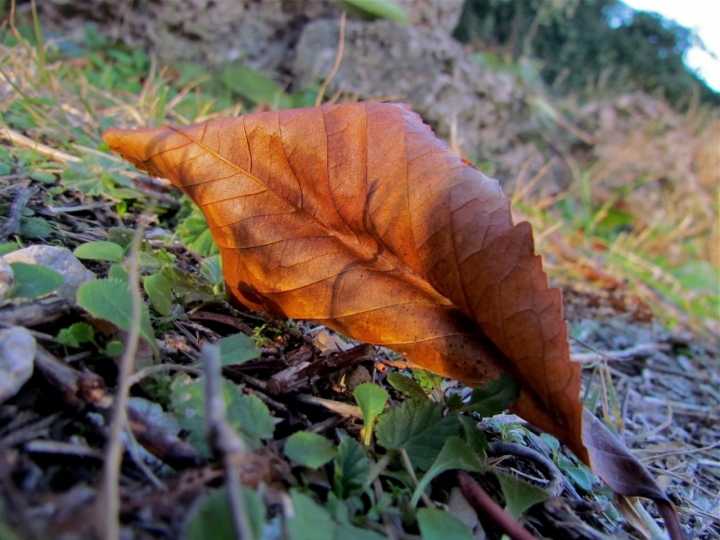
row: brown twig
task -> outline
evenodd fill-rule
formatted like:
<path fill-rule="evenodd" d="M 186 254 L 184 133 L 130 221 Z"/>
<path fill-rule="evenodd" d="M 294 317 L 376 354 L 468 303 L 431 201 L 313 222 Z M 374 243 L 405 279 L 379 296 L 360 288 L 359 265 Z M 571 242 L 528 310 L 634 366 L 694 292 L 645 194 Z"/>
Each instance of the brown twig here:
<path fill-rule="evenodd" d="M 211 321 L 223 324 L 231 327 L 246 335 L 251 336 L 253 335 L 253 330 L 250 326 L 234 317 L 227 315 L 204 311 L 194 312 L 188 313 L 188 318 L 197 321 Z"/>
<path fill-rule="evenodd" d="M 221 369 L 220 352 L 217 346 L 207 344 L 203 346 L 201 355 L 204 361 L 206 374 L 205 399 L 206 422 L 208 426 L 208 443 L 213 450 L 222 460 L 226 475 L 226 484 L 236 538 L 240 540 L 252 540 L 254 536 L 250 524 L 241 488 L 240 467 L 247 452 L 245 444 L 226 419 L 225 412 L 225 404 L 221 384 Z"/>
<path fill-rule="evenodd" d="M 513 540 L 534 540 L 534 536 L 509 515 L 500 505 L 493 500 L 467 472 L 463 471 L 459 471 L 457 476 L 460 489 L 468 502 L 480 516 L 489 519 L 494 523 L 506 534 Z"/>
<path fill-rule="evenodd" d="M 81 408 L 90 403 L 102 409 L 108 407 L 112 401 L 105 388 L 104 380 L 99 376 L 88 371 L 81 372 L 67 365 L 49 352 L 39 344 L 36 349 L 35 362 L 35 367 L 54 388 L 58 390 L 67 404 L 74 408 Z"/>
<path fill-rule="evenodd" d="M 275 394 L 281 394 L 301 389 L 341 369 L 346 368 L 371 358 L 375 351 L 373 346 L 365 344 L 353 348 L 322 360 L 304 366 L 294 366 L 274 375 L 267 385 L 268 390 Z"/>

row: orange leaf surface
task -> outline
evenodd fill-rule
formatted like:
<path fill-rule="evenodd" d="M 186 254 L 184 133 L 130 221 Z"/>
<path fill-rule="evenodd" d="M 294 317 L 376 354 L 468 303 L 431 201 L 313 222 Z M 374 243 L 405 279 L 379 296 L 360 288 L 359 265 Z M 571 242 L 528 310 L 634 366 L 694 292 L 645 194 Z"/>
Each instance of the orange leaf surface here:
<path fill-rule="evenodd" d="M 200 125 L 126 131 L 109 129 L 104 138 L 111 148 L 141 169 L 169 179 L 202 209 L 222 255 L 224 276 L 232 297 L 244 306 L 282 316 L 314 320 L 357 340 L 389 347 L 424 368 L 474 386 L 507 374 L 519 381 L 522 389 L 513 409 L 518 415 L 563 440 L 585 463 L 596 463 L 583 442 L 583 408 L 580 402 L 580 366 L 571 362 L 559 290 L 549 288 L 528 222 L 513 225 L 509 205 L 498 184 L 453 154 L 408 107 L 393 104 L 359 103 L 263 113 L 210 121 Z"/>

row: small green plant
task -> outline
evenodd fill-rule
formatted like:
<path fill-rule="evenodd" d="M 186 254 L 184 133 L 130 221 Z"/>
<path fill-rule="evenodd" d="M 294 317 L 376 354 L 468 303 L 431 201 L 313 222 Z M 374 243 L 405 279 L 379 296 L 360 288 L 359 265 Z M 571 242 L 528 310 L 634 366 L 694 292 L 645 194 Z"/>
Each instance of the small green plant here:
<path fill-rule="evenodd" d="M 243 334 L 235 334 L 221 339 L 216 343 L 220 350 L 220 360 L 222 366 L 240 364 L 258 357 L 260 353 L 257 347 L 254 339 Z"/>
<path fill-rule="evenodd" d="M 236 429 L 248 446 L 252 449 L 260 448 L 261 440 L 271 438 L 275 429 L 272 416 L 266 405 L 256 396 L 244 394 L 236 385 L 223 379 L 222 391 L 226 406 L 227 421 Z M 181 427 L 189 432 L 188 441 L 207 456 L 210 452 L 206 440 L 206 432 L 204 390 L 204 382 L 202 378 L 193 379 L 186 375 L 179 375 L 172 381 L 171 388 L 169 410 L 175 415 Z"/>
<path fill-rule="evenodd" d="M 284 451 L 287 456 L 297 464 L 313 468 L 317 468 L 332 460 L 337 455 L 338 451 L 334 444 L 324 437 L 314 433 L 301 431 L 293 434 L 288 440 L 285 446 Z"/>
<path fill-rule="evenodd" d="M 365 425 L 364 429 L 363 442 L 366 446 L 370 445 L 372 434 L 372 429 L 376 419 L 383 410 L 389 397 L 388 392 L 376 384 L 368 383 L 363 383 L 354 390 L 353 394 L 362 412 Z"/>
<path fill-rule="evenodd" d="M 95 338 L 95 330 L 90 324 L 81 322 L 72 324 L 70 327 L 61 329 L 57 336 L 57 341 L 66 346 L 78 348 L 85 343 L 92 343 L 96 345 Z"/>
<path fill-rule="evenodd" d="M 109 321 L 122 330 L 129 331 L 134 323 L 132 316 L 132 301 L 128 283 L 119 279 L 110 278 L 90 281 L 81 285 L 77 293 L 77 304 L 95 317 Z M 140 335 L 150 346 L 157 353 L 154 334 L 150 321 L 150 315 L 147 307 L 143 302 L 141 306 Z"/>
<path fill-rule="evenodd" d="M 271 343 L 273 339 L 282 335 L 282 331 L 268 324 L 264 324 L 260 326 L 253 329 L 253 338 L 257 347 L 262 347 Z M 265 335 L 263 334 L 270 334 L 270 336 Z"/>

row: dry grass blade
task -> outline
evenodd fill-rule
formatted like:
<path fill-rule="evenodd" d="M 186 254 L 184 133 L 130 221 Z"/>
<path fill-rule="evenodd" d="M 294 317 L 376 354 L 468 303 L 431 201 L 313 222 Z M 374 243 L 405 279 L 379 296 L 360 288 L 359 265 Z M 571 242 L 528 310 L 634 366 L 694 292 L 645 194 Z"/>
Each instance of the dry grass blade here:
<path fill-rule="evenodd" d="M 79 157 L 71 155 L 46 145 L 33 140 L 7 127 L 0 126 L 0 139 L 5 139 L 20 147 L 30 149 L 42 156 L 54 161 L 65 164 L 72 163 L 78 163 L 82 161 Z"/>
<path fill-rule="evenodd" d="M 339 68 L 342 58 L 344 49 L 345 33 L 345 28 L 347 12 L 343 11 L 341 15 L 340 24 L 339 40 L 338 49 L 335 61 L 331 70 L 327 77 L 323 82 L 318 92 L 315 103 L 315 107 L 321 105 L 324 97 L 325 90 L 337 72 Z"/>
<path fill-rule="evenodd" d="M 96 529 L 99 536 L 106 540 L 120 540 L 120 523 L 119 518 L 120 504 L 119 483 L 120 469 L 123 451 L 122 434 L 127 425 L 126 403 L 130 386 L 129 381 L 134 368 L 135 360 L 141 332 L 141 312 L 142 300 L 138 284 L 139 275 L 138 264 L 138 254 L 144 228 L 140 225 L 134 233 L 130 251 L 130 262 L 128 276 L 132 305 L 132 318 L 133 324 L 129 332 L 120 364 L 117 388 L 106 445 L 103 472 L 98 490 L 98 499 L 96 505 Z"/>

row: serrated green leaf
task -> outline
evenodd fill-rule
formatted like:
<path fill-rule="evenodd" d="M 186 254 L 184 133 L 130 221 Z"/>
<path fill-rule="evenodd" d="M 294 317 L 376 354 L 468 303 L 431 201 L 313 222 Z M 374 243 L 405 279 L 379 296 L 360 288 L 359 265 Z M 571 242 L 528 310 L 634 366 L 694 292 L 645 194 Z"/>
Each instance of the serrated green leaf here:
<path fill-rule="evenodd" d="M 274 425 L 273 418 L 265 404 L 257 396 L 246 395 L 233 383 L 223 379 L 222 386 L 223 398 L 226 405 L 226 416 L 227 420 L 243 438 L 251 449 L 259 448 L 259 439 L 272 438 L 274 431 Z M 210 454 L 206 439 L 206 432 L 203 377 L 192 379 L 186 375 L 175 377 L 172 383 L 169 408 L 177 418 L 182 428 L 189 432 L 188 440 L 193 446 L 206 455 Z"/>
<path fill-rule="evenodd" d="M 87 196 L 94 196 L 107 194 L 113 191 L 115 185 L 111 177 L 100 170 L 96 162 L 91 158 L 86 158 L 85 162 L 68 164 L 68 168 L 64 169 L 61 176 L 63 185 L 68 188 L 76 190 Z"/>
<path fill-rule="evenodd" d="M 260 352 L 252 338 L 243 334 L 236 334 L 218 340 L 216 343 L 220 350 L 220 361 L 222 366 L 242 364 L 247 361 L 258 357 Z"/>
<path fill-rule="evenodd" d="M 413 368 L 411 371 L 416 380 L 421 387 L 426 390 L 430 391 L 434 389 L 439 388 L 443 378 L 436 374 L 430 372 L 426 370 L 417 368 Z"/>
<path fill-rule="evenodd" d="M 484 470 L 484 465 L 472 449 L 463 441 L 458 437 L 453 436 L 447 440 L 435 461 L 418 483 L 410 502 L 411 507 L 415 507 L 420 497 L 424 490 L 435 477 L 448 470 L 455 469 L 460 469 L 468 471 L 480 472 Z"/>
<path fill-rule="evenodd" d="M 44 239 L 50 236 L 54 231 L 53 227 L 43 218 L 35 217 L 21 217 L 20 222 L 19 233 L 21 237 L 33 239 Z"/>
<path fill-rule="evenodd" d="M 294 488 L 290 492 L 294 511 L 294 515 L 287 520 L 287 528 L 288 540 L 333 540 L 335 536 L 336 525 L 327 511 L 316 503 L 311 497 Z"/>
<path fill-rule="evenodd" d="M 115 279 L 100 279 L 84 283 L 77 289 L 77 304 L 95 317 L 109 321 L 122 330 L 129 331 L 134 323 L 132 316 L 132 300 L 128 283 Z M 146 340 L 156 354 L 157 348 L 147 306 L 143 302 L 140 307 L 140 336 Z"/>
<path fill-rule="evenodd" d="M 549 434 L 545 433 L 541 433 L 539 436 L 550 448 L 550 449 L 554 455 L 557 452 L 560 446 L 559 442 L 556 438 Z"/>
<path fill-rule="evenodd" d="M 549 494 L 540 488 L 513 475 L 497 471 L 496 474 L 502 489 L 506 504 L 505 509 L 512 518 L 517 519 L 531 506 L 548 498 Z"/>
<path fill-rule="evenodd" d="M 459 394 L 455 393 L 446 393 L 443 400 L 446 406 L 453 411 L 457 411 L 461 410 L 464 405 L 462 398 Z"/>
<path fill-rule="evenodd" d="M 206 257 L 219 254 L 219 250 L 212 236 L 204 216 L 197 206 L 193 205 L 191 214 L 182 221 L 177 230 L 178 236 L 187 248 L 201 256 Z"/>
<path fill-rule="evenodd" d="M 477 422 L 470 418 L 469 417 L 460 415 L 459 419 L 462 426 L 463 438 L 468 445 L 480 458 L 484 460 L 486 456 L 486 451 L 488 444 L 484 433 L 477 426 Z"/>
<path fill-rule="evenodd" d="M 362 445 L 355 440 L 349 437 L 344 437 L 338 446 L 338 452 L 334 460 L 334 482 L 333 491 L 339 498 L 346 499 L 360 492 L 365 481 L 369 473 L 370 465 L 365 450 Z"/>
<path fill-rule="evenodd" d="M 184 374 L 174 378 L 171 384 L 169 404 L 168 408 L 176 417 L 180 426 L 189 433 L 187 441 L 204 455 L 209 456 L 210 452 L 206 438 L 206 427 L 204 411 L 203 378 L 193 379 Z"/>
<path fill-rule="evenodd" d="M 113 341 L 108 342 L 103 352 L 108 356 L 118 356 L 122 354 L 124 350 L 124 346 L 122 342 L 115 340 L 111 340 Z"/>
<path fill-rule="evenodd" d="M 497 379 L 486 383 L 472 390 L 470 402 L 462 410 L 474 411 L 486 416 L 491 416 L 502 413 L 517 399 L 520 389 L 519 383 L 510 377 L 504 375 Z"/>
<path fill-rule="evenodd" d="M 118 263 L 122 260 L 124 253 L 124 249 L 119 245 L 115 243 L 106 241 L 97 241 L 83 244 L 77 247 L 73 252 L 76 257 L 80 259 L 107 261 Z"/>
<path fill-rule="evenodd" d="M 210 493 L 193 511 L 190 517 L 185 538 L 187 540 L 235 540 L 236 536 L 232 519 L 232 513 L 226 488 L 221 488 Z M 255 538 L 261 539 L 266 513 L 265 507 L 259 494 L 248 488 L 242 487 L 242 496 L 251 529 Z"/>
<path fill-rule="evenodd" d="M 247 442 L 254 448 L 258 448 L 257 439 L 267 439 L 272 438 L 275 429 L 273 418 L 266 404 L 261 401 L 257 396 L 242 394 L 234 384 L 228 382 L 226 388 L 233 387 L 232 396 L 228 399 L 226 391 L 227 414 L 228 421 L 242 434 Z"/>
<path fill-rule="evenodd" d="M 421 401 L 427 401 L 429 398 L 427 394 L 419 384 L 415 380 L 400 373 L 395 372 L 388 375 L 387 378 L 388 382 L 398 391 L 409 398 Z"/>
<path fill-rule="evenodd" d="M 340 4 L 352 10 L 365 18 L 372 19 L 382 18 L 398 22 L 409 24 L 409 19 L 403 7 L 392 0 L 338 0 Z"/>
<path fill-rule="evenodd" d="M 318 468 L 333 459 L 338 452 L 334 444 L 326 438 L 314 433 L 302 431 L 292 434 L 285 445 L 284 452 L 289 458 L 300 465 L 313 468 Z"/>
<path fill-rule="evenodd" d="M 407 400 L 399 407 L 394 407 L 383 413 L 379 418 L 375 433 L 378 443 L 385 448 L 398 450 L 405 449 L 413 465 L 421 470 L 427 470 L 432 464 L 440 452 L 447 439 L 460 434 L 460 423 L 455 413 L 442 417 L 442 408 L 440 404 L 427 401 Z"/>
<path fill-rule="evenodd" d="M 57 337 L 57 341 L 62 344 L 77 348 L 84 343 L 93 341 L 95 335 L 93 327 L 89 323 L 80 322 L 73 324 L 69 327 L 60 330 Z"/>
<path fill-rule="evenodd" d="M 389 396 L 388 392 L 376 384 L 370 383 L 363 383 L 356 388 L 353 394 L 362 412 L 365 425 L 364 430 L 364 439 L 363 441 L 366 446 L 370 444 L 372 433 L 372 428 L 377 417 L 383 410 Z"/>
<path fill-rule="evenodd" d="M 10 263 L 14 276 L 14 286 L 11 292 L 11 298 L 17 298 L 36 299 L 50 294 L 60 288 L 64 282 L 64 277 L 54 270 L 38 265 L 19 262 Z"/>
<path fill-rule="evenodd" d="M 170 283 L 162 274 L 154 274 L 144 278 L 143 283 L 145 291 L 149 298 L 153 307 L 159 314 L 167 317 L 172 313 L 173 303 L 173 298 Z"/>
<path fill-rule="evenodd" d="M 420 508 L 417 513 L 417 519 L 421 534 L 423 540 L 473 540 L 475 537 L 467 526 L 461 521 L 450 513 L 446 511 L 434 508 Z"/>

